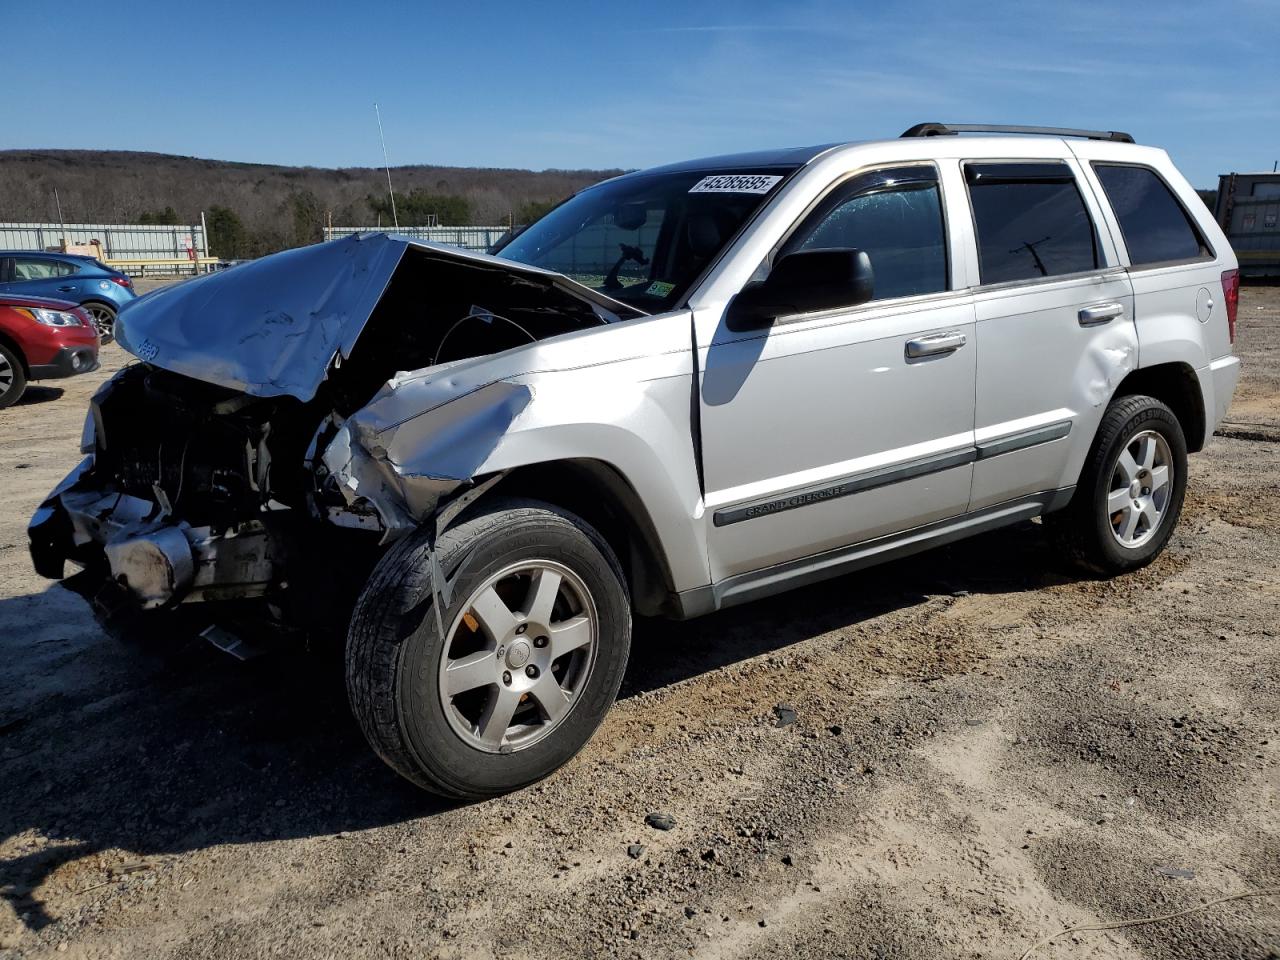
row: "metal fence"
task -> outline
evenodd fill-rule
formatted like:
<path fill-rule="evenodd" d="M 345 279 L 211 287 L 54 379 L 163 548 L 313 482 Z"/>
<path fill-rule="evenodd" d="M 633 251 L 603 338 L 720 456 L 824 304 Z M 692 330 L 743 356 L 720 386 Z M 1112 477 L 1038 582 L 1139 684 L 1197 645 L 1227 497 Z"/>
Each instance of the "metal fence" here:
<path fill-rule="evenodd" d="M 66 245 L 99 246 L 105 260 L 157 260 L 188 259 L 192 250 L 199 257 L 209 256 L 201 225 L 138 225 L 70 223 L 63 225 L 55 223 L 0 223 L 0 249 L 17 250 L 61 250 Z"/>
<path fill-rule="evenodd" d="M 498 226 L 406 227 L 364 227 L 324 227 L 324 240 L 332 240 L 362 232 L 382 231 L 410 237 L 423 241 L 456 246 L 475 251 L 485 252 L 506 234 L 507 228 Z"/>

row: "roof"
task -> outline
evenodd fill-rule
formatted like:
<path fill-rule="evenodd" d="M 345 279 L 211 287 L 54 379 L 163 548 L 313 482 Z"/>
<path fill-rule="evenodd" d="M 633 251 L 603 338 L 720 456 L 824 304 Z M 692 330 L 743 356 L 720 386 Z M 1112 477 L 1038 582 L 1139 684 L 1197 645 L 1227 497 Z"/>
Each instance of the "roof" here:
<path fill-rule="evenodd" d="M 898 137 L 848 141 L 800 147 L 790 147 L 698 158 L 632 172 L 623 176 L 703 171 L 725 171 L 738 169 L 783 168 L 790 170 L 803 166 L 829 150 L 880 142 L 889 143 L 908 138 L 954 134 L 966 134 L 965 139 L 985 139 L 970 134 L 989 134 L 1000 136 L 1027 134 L 1051 138 L 1080 137 L 1129 145 L 1135 144 L 1130 134 L 1112 131 L 1094 131 L 1071 128 L 957 124 L 948 125 L 931 123 L 917 125 Z"/>
<path fill-rule="evenodd" d="M 646 174 L 709 170 L 726 170 L 776 167 L 795 168 L 806 164 L 822 153 L 834 147 L 849 145 L 842 142 L 803 147 L 790 147 L 722 155 L 688 160 L 635 172 Z"/>
<path fill-rule="evenodd" d="M 93 260 L 94 258 L 86 255 L 65 253 L 56 251 L 50 251 L 31 249 L 20 249 L 4 250 L 0 249 L 0 256 L 15 256 L 19 255 L 28 256 L 35 255 L 45 257 L 65 258 L 83 260 Z"/>

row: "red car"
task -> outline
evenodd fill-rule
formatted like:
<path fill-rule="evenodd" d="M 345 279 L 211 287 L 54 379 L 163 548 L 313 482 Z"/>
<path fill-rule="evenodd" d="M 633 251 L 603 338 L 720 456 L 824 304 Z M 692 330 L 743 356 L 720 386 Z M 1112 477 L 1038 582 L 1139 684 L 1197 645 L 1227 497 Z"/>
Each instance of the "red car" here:
<path fill-rule="evenodd" d="M 61 378 L 89 372 L 97 368 L 99 343 L 98 334 L 91 318 L 83 308 L 67 301 L 7 295 L 0 295 L 0 408 L 9 407 L 21 397 L 28 381 Z"/>

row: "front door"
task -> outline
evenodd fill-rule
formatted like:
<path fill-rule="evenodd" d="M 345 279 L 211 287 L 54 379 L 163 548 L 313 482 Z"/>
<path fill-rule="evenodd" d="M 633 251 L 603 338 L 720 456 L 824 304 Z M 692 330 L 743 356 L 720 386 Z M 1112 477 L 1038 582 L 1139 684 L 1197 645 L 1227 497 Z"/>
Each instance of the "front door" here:
<path fill-rule="evenodd" d="M 730 332 L 722 316 L 697 316 L 701 453 L 712 580 L 717 581 L 963 513 L 969 497 L 972 472 L 976 352 L 972 296 L 952 289 L 940 183 L 932 164 L 863 173 L 834 187 L 780 246 L 773 258 L 805 249 L 854 248 L 868 252 L 875 275 L 873 300 L 853 308 L 780 318 L 767 329 Z"/>

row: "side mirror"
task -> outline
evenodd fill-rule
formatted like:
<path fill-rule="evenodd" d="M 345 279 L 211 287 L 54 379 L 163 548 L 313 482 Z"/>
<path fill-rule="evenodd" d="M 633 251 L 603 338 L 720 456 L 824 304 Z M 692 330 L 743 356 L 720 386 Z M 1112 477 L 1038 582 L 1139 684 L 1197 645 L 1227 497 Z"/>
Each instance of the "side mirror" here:
<path fill-rule="evenodd" d="M 874 273 L 868 253 L 855 249 L 819 249 L 788 254 L 777 261 L 766 279 L 747 286 L 729 303 L 726 322 L 731 330 L 755 329 L 772 323 L 777 317 L 854 306 L 872 299 L 874 290 Z"/>

